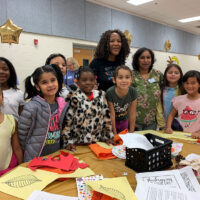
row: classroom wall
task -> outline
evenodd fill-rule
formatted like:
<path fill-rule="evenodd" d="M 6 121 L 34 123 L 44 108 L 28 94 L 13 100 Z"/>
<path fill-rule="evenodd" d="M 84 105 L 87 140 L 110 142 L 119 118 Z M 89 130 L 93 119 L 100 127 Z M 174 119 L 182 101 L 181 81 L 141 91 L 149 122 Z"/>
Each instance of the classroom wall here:
<path fill-rule="evenodd" d="M 9 59 L 15 66 L 20 84 L 20 88 L 24 91 L 24 86 L 23 82 L 26 76 L 30 75 L 34 70 L 37 67 L 44 65 L 46 58 L 52 53 L 61 53 L 67 57 L 73 56 L 73 45 L 77 45 L 96 46 L 97 44 L 96 42 L 92 42 L 85 40 L 80 40 L 68 38 L 60 37 L 29 33 L 22 33 L 20 36 L 20 44 L 10 44 L 0 43 L 0 55 Z M 154 67 L 158 69 L 163 72 L 166 67 L 167 63 L 168 56 L 177 56 L 184 73 L 189 70 L 194 69 L 199 70 L 200 62 L 196 56 L 180 54 L 170 53 L 158 51 L 154 50 L 155 54 L 156 60 Z M 138 49 L 131 47 L 131 53 L 127 60 L 127 64 L 131 65 L 132 58 L 132 54 Z M 38 39 L 38 44 L 36 47 L 33 42 L 34 39 Z"/>
<path fill-rule="evenodd" d="M 109 8 L 89 2 L 85 0 L 9 0 L 0 0 L 0 25 L 4 23 L 8 18 L 12 19 L 14 23 L 23 28 L 24 32 L 28 32 L 49 35 L 59 36 L 96 42 L 99 40 L 100 36 L 105 30 L 118 28 L 124 32 L 127 28 L 133 36 L 132 46 L 137 48 L 145 46 L 158 51 L 164 51 L 164 42 L 169 39 L 171 41 L 172 45 L 170 52 L 179 53 L 190 55 L 198 55 L 200 52 L 200 36 L 189 33 L 164 25 L 154 22 L 117 10 Z"/>

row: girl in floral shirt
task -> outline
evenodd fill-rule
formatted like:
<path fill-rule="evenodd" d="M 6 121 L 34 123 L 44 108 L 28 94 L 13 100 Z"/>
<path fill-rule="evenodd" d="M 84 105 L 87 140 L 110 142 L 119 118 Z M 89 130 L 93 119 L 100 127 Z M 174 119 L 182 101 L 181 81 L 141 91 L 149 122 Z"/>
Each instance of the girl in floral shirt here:
<path fill-rule="evenodd" d="M 152 68 L 155 61 L 154 58 L 154 54 L 151 49 L 145 48 L 141 48 L 136 51 L 136 52 L 133 57 L 132 65 L 133 67 L 133 85 L 138 93 L 136 113 L 136 126 L 137 130 L 156 130 L 157 126 L 156 119 L 156 109 L 161 92 L 160 89 L 160 84 L 162 81 L 163 76 L 161 72 Z"/>

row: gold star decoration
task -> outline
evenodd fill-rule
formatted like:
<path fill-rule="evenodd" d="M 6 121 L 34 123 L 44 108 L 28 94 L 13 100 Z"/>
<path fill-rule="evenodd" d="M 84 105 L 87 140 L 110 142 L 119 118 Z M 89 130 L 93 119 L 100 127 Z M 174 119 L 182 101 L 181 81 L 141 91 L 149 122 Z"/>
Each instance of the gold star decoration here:
<path fill-rule="evenodd" d="M 170 40 L 167 40 L 164 45 L 165 51 L 168 52 L 171 48 L 171 44 Z"/>
<path fill-rule="evenodd" d="M 19 37 L 23 29 L 20 27 L 19 27 L 12 22 L 12 20 L 8 19 L 6 23 L 1 26 L 0 27 L 1 43 L 10 43 L 8 44 L 14 43 L 18 44 L 19 42 Z"/>
<path fill-rule="evenodd" d="M 129 46 L 130 46 L 132 40 L 132 36 L 128 30 L 125 30 L 124 34 L 128 42 Z"/>

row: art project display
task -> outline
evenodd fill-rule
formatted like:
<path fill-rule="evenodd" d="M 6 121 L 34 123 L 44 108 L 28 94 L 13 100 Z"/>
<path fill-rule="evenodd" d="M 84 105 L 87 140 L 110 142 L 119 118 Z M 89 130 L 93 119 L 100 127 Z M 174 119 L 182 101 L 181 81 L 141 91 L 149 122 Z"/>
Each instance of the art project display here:
<path fill-rule="evenodd" d="M 129 183 L 126 177 L 116 177 L 118 178 L 113 178 L 105 179 L 97 181 L 87 181 L 85 182 L 87 186 L 91 187 L 91 189 L 100 193 L 105 194 L 111 197 L 116 198 L 120 200 L 138 200 Z"/>
<path fill-rule="evenodd" d="M 13 196 L 24 199 L 27 199 L 34 190 L 41 190 L 47 186 L 49 184 L 58 178 L 58 175 L 55 173 L 48 172 L 41 170 L 36 170 L 35 172 L 27 168 L 19 166 L 15 169 L 9 173 L 0 178 L 0 191 Z"/>

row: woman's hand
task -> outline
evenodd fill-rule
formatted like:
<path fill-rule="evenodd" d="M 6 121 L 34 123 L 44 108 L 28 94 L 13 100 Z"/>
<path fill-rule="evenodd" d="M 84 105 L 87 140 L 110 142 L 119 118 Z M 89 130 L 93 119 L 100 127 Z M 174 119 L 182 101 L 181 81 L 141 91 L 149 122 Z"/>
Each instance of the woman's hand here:
<path fill-rule="evenodd" d="M 164 131 L 165 133 L 172 134 L 173 132 L 172 128 L 168 128 L 166 127 Z"/>
<path fill-rule="evenodd" d="M 74 144 L 70 144 L 66 146 L 66 150 L 73 151 L 73 152 L 76 151 L 76 146 Z"/>

